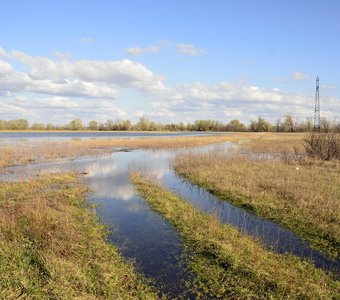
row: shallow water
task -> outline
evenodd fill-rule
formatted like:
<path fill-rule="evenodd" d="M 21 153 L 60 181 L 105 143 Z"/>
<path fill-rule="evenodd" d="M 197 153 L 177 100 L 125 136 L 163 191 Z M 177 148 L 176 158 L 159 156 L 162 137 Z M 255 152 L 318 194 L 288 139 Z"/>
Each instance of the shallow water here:
<path fill-rule="evenodd" d="M 130 168 L 136 169 L 158 180 L 170 189 L 194 204 L 205 212 L 215 215 L 223 222 L 230 224 L 244 232 L 263 241 L 266 246 L 280 253 L 288 252 L 300 257 L 312 260 L 317 267 L 328 269 L 340 274 L 340 261 L 332 261 L 316 251 L 312 250 L 307 242 L 303 241 L 290 231 L 283 228 L 274 223 L 259 218 L 215 197 L 203 189 L 189 183 L 174 173 L 170 166 L 170 160 L 177 152 L 190 150 L 144 150 L 140 149 L 127 152 L 114 152 L 110 157 L 95 157 L 79 159 L 69 162 L 37 164 L 8 168 L 9 173 L 0 175 L 0 180 L 15 180 L 43 173 L 70 171 L 75 171 L 86 174 L 84 179 L 91 189 L 90 200 L 100 204 L 97 210 L 99 217 L 114 230 L 109 238 L 114 244 L 121 247 L 123 255 L 134 260 L 142 273 L 154 279 L 156 284 L 161 287 L 162 292 L 175 296 L 181 294 L 186 290 L 182 282 L 190 277 L 181 258 L 185 253 L 182 241 L 175 229 L 155 212 L 149 210 L 145 202 L 135 192 L 129 180 L 128 173 Z M 189 151 L 214 151 L 229 152 L 232 146 L 228 143 L 193 148 Z"/>
<path fill-rule="evenodd" d="M 16 131 L 2 132 L 0 130 L 0 143 L 7 143 L 47 141 L 60 141 L 75 140 L 98 139 L 128 138 L 156 137 L 154 138 L 161 137 L 188 136 L 206 135 L 221 134 L 220 132 L 187 132 L 188 131 L 180 132 L 147 132 L 139 131 L 141 132 L 119 131 L 105 131 L 95 132 L 91 131 L 81 132 L 73 132 L 57 131 L 47 132 L 49 131 L 41 132 L 14 132 Z"/>

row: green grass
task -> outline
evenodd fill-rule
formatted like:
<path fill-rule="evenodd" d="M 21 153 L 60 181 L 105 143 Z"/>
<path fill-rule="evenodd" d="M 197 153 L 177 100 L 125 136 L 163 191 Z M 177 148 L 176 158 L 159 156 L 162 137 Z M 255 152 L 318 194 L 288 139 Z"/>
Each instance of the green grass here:
<path fill-rule="evenodd" d="M 193 282 L 188 284 L 197 299 L 340 299 L 340 282 L 336 281 L 330 274 L 316 268 L 311 264 L 288 254 L 280 255 L 266 249 L 260 243 L 241 233 L 229 225 L 222 224 L 215 218 L 201 212 L 192 205 L 164 188 L 147 180 L 137 173 L 132 173 L 131 178 L 137 190 L 146 200 L 151 208 L 160 214 L 176 228 L 182 236 L 191 255 L 189 266 L 196 276 Z"/>
<path fill-rule="evenodd" d="M 212 154 L 179 155 L 174 159 L 175 171 L 192 182 L 203 187 L 221 199 L 225 200 L 265 218 L 276 222 L 293 231 L 302 238 L 308 240 L 312 247 L 334 258 L 340 258 L 340 166 L 339 162 L 318 163 L 310 161 L 286 163 L 280 161 L 266 160 L 255 161 L 247 158 L 234 157 Z"/>
<path fill-rule="evenodd" d="M 55 175 L 28 182 L 0 184 L 0 299 L 156 299 L 157 297 L 143 278 L 137 274 L 132 263 L 125 261 L 114 246 L 110 245 L 106 240 L 107 231 L 104 226 L 100 225 L 94 212 L 85 201 L 85 190 L 74 175 Z"/>

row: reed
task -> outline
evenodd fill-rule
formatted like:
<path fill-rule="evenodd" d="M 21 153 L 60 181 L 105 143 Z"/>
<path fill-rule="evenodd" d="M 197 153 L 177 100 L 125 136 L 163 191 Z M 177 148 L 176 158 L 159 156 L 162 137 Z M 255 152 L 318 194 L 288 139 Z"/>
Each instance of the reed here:
<path fill-rule="evenodd" d="M 258 242 L 239 232 L 230 225 L 222 224 L 214 217 L 203 213 L 183 199 L 170 192 L 164 188 L 144 178 L 138 173 L 132 173 L 131 178 L 137 190 L 146 200 L 151 208 L 160 214 L 176 228 L 183 238 L 189 253 L 189 266 L 195 275 L 194 281 L 186 283 L 197 299 L 338 299 L 340 291 L 340 282 L 335 280 L 332 276 L 321 270 L 316 269 L 312 264 L 287 254 L 281 255 L 266 249 Z"/>

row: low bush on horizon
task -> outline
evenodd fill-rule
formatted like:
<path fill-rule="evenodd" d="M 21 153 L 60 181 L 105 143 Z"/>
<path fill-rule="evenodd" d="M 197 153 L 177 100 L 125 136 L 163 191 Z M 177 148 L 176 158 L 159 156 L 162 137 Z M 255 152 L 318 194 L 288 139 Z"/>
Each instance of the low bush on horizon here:
<path fill-rule="evenodd" d="M 340 133 L 330 132 L 324 133 L 314 132 L 305 136 L 303 140 L 306 153 L 309 157 L 323 160 L 340 159 Z"/>

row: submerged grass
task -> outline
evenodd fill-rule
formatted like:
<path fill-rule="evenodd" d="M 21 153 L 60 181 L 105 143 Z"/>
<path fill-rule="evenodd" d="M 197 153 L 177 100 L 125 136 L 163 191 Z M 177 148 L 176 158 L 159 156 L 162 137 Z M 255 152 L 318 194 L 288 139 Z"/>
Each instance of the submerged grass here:
<path fill-rule="evenodd" d="M 82 147 L 71 142 L 49 142 L 45 143 L 41 142 L 29 143 L 22 142 L 24 143 L 13 144 L 0 144 L 0 168 L 16 165 L 25 164 L 29 164 L 35 162 L 39 162 L 63 159 L 73 159 L 77 157 L 95 155 L 100 155 L 112 152 L 109 148 L 89 147 Z"/>
<path fill-rule="evenodd" d="M 33 162 L 37 162 L 67 158 L 70 159 L 83 156 L 94 155 L 100 155 L 112 152 L 113 147 L 141 148 L 160 149 L 165 148 L 190 147 L 222 142 L 227 141 L 231 137 L 224 135 L 213 135 L 211 136 L 177 137 L 162 137 L 127 139 L 129 138 L 117 139 L 76 140 L 65 142 L 54 141 L 56 142 L 20 143 L 15 145 L 7 144 L 0 144 L 0 167 L 5 167 L 20 164 L 28 164 Z"/>
<path fill-rule="evenodd" d="M 288 254 L 281 255 L 265 249 L 260 243 L 241 233 L 229 225 L 222 224 L 214 217 L 201 212 L 189 203 L 160 186 L 144 178 L 138 173 L 132 173 L 131 178 L 139 193 L 145 198 L 152 209 L 159 213 L 167 220 L 174 225 L 183 237 L 191 255 L 189 265 L 196 276 L 194 282 L 188 285 L 197 299 L 339 299 L 340 291 L 340 282 L 336 281 L 332 276 L 321 270 L 316 269 L 313 265 Z"/>
<path fill-rule="evenodd" d="M 336 161 L 325 163 L 286 163 L 275 160 L 252 160 L 248 158 L 233 157 L 211 153 L 212 154 L 186 154 L 178 155 L 174 160 L 175 171 L 192 182 L 205 188 L 221 199 L 226 200 L 238 206 L 250 211 L 267 219 L 272 220 L 292 230 L 301 237 L 310 241 L 311 246 L 335 258 L 340 258 L 340 163 Z"/>
<path fill-rule="evenodd" d="M 85 190 L 80 184 L 74 175 L 52 175 L 39 180 L 16 183 L 0 183 L 0 299 L 157 299 L 156 295 L 141 276 L 136 273 L 132 264 L 123 260 L 116 248 L 106 242 L 106 229 L 99 224 L 94 212 L 90 208 L 86 202 L 84 196 Z"/>
<path fill-rule="evenodd" d="M 205 145 L 213 143 L 218 143 L 228 141 L 236 141 L 246 139 L 258 139 L 261 134 L 249 133 L 234 133 L 232 134 L 204 135 L 205 136 L 175 137 L 177 136 L 169 137 L 136 138 L 106 139 L 73 140 L 66 142 L 54 141 L 56 142 L 37 142 L 33 143 L 3 144 L 0 143 L 0 167 L 5 167 L 20 164 L 27 164 L 35 162 L 65 158 L 71 159 L 77 157 L 91 155 L 98 155 L 108 153 L 115 147 L 139 148 L 160 149 L 182 147 L 189 147 Z"/>

